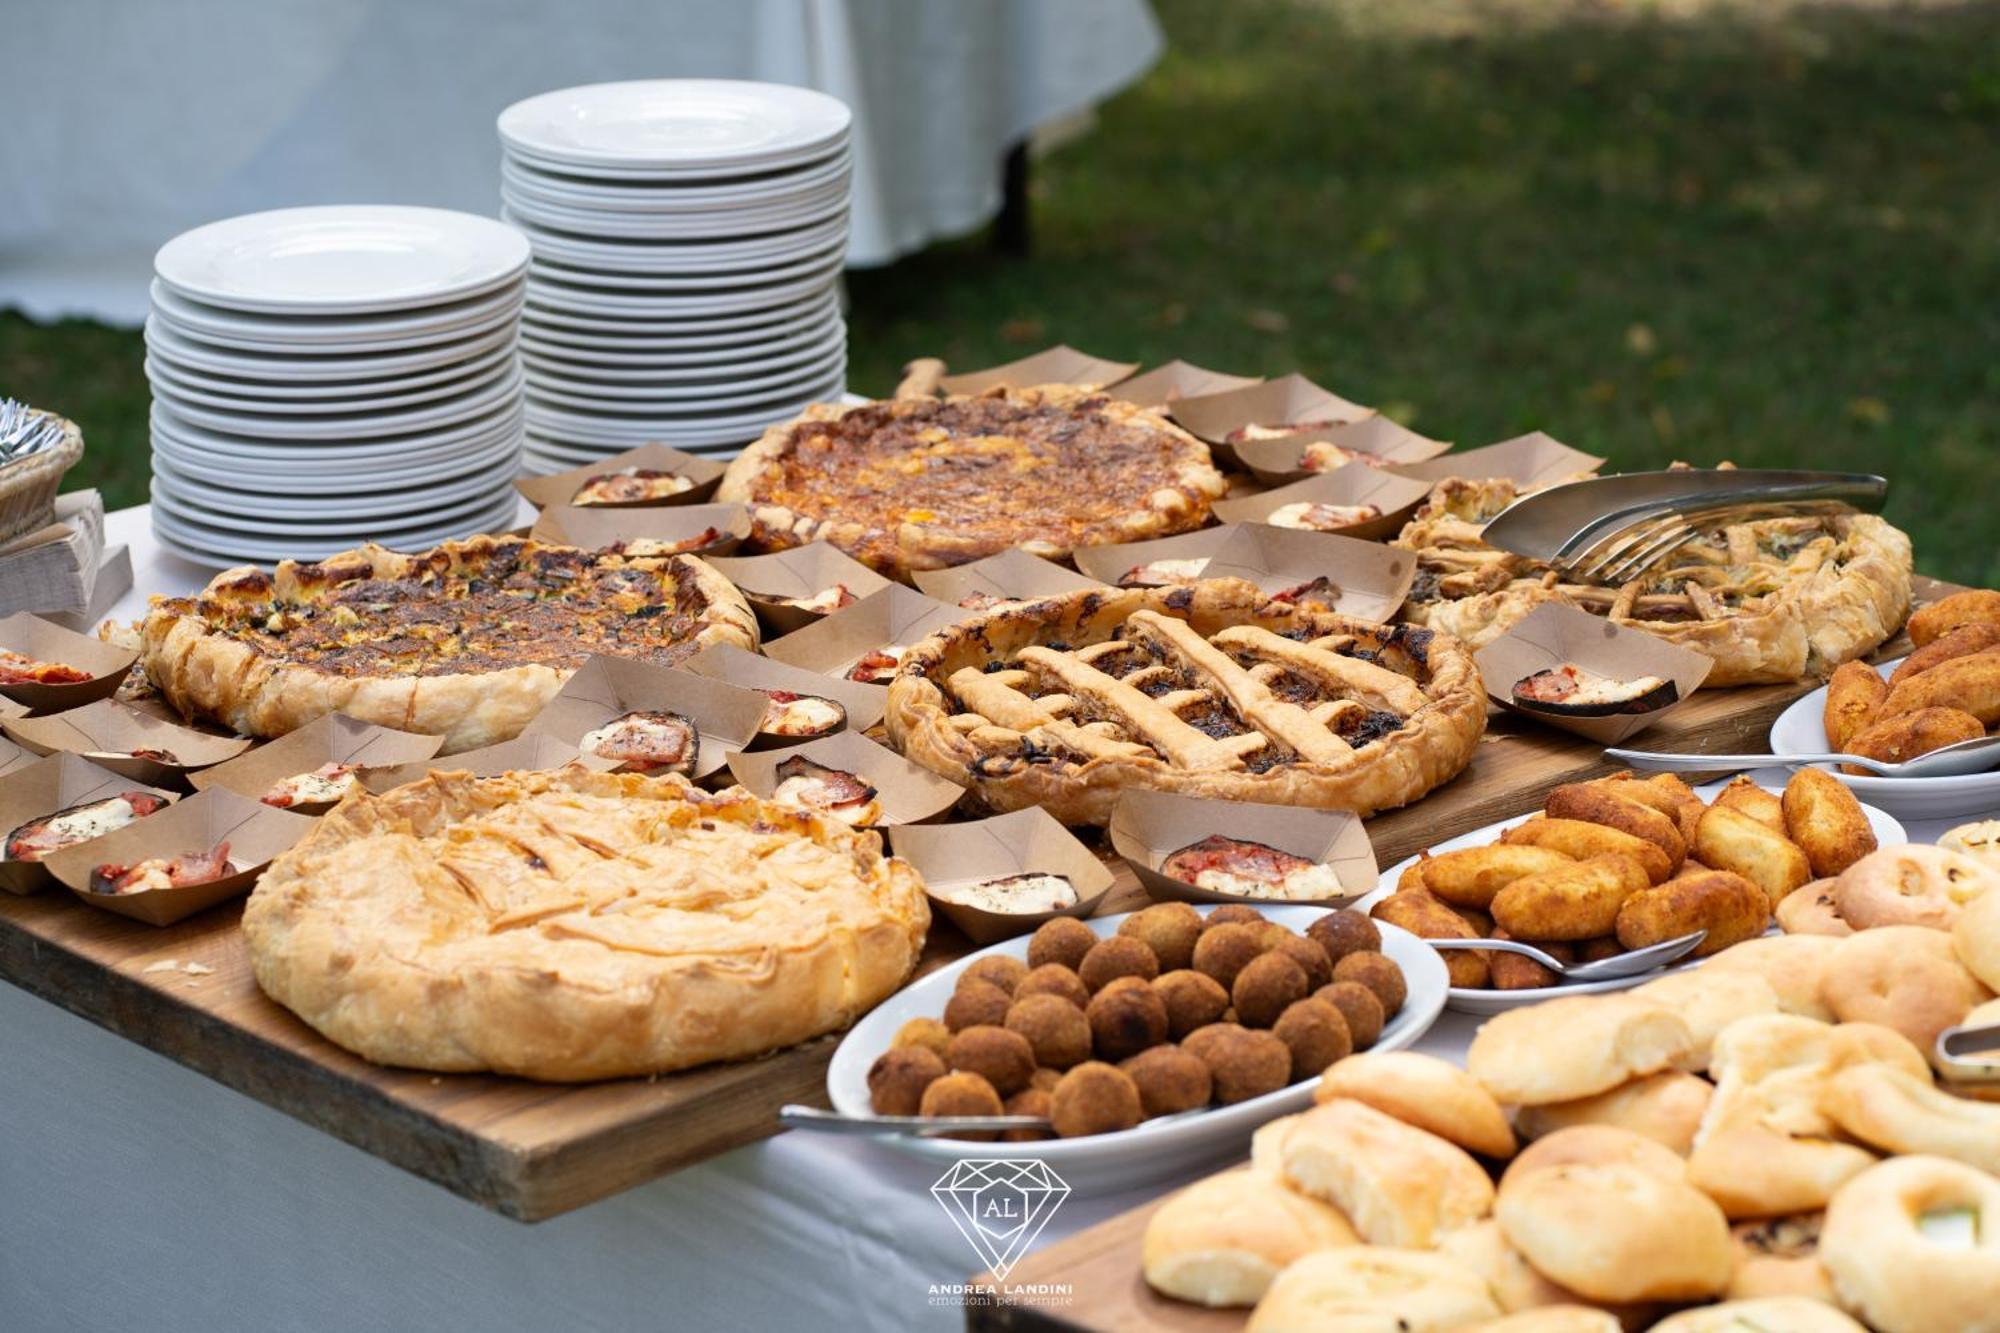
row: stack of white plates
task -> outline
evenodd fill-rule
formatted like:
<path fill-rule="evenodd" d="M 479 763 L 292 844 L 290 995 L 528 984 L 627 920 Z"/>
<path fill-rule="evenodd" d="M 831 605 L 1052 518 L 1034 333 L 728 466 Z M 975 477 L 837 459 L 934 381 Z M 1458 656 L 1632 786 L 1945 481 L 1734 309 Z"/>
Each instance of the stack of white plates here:
<path fill-rule="evenodd" d="M 523 429 L 521 369 L 516 345 L 530 250 L 518 232 L 490 219 L 421 207 L 340 206 L 290 209 L 236 217 L 182 234 L 159 250 L 145 337 L 152 406 L 154 532 L 164 548 L 208 565 L 319 558 L 370 540 L 407 549 L 512 524 Z"/>
<path fill-rule="evenodd" d="M 594 85 L 548 93 L 513 105 L 501 114 L 503 217 L 527 235 L 533 251 L 521 340 L 527 383 L 526 471 L 557 472 L 645 442 L 662 441 L 694 452 L 729 452 L 811 403 L 839 396 L 844 390 L 847 348 L 836 288 L 845 257 L 851 166 L 849 110 L 835 98 L 791 86 L 716 80 L 665 80 Z"/>

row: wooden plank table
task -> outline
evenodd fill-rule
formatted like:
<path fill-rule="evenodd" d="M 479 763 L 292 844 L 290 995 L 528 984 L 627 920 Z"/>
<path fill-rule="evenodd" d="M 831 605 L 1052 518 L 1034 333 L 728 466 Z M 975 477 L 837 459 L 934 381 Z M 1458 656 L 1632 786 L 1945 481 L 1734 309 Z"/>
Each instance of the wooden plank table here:
<path fill-rule="evenodd" d="M 440 1075 L 378 1067 L 338 1049 L 261 994 L 252 979 L 233 904 L 161 930 L 90 908 L 64 891 L 25 898 L 0 893 L 0 978 L 483 1206 L 526 1222 L 554 1216 L 778 1131 L 774 1112 L 786 1101 L 826 1104 L 824 1078 L 837 1035 L 754 1061 L 655 1078 L 570 1086 L 483 1075 Z M 1502 714 L 1466 772 L 1418 804 L 1371 820 L 1368 829 L 1383 866 L 1425 847 L 1532 807 L 1555 785 L 1612 771 L 1596 745 Z M 1787 685 L 1699 693 L 1644 737 L 1658 749 L 1761 752 L 1771 720 L 1806 687 Z M 941 918 L 934 926 L 920 969 L 928 971 L 968 953 L 972 945 Z M 1145 900 L 1123 863 L 1102 912 L 1126 911 Z M 171 959 L 177 968 L 147 971 Z"/>

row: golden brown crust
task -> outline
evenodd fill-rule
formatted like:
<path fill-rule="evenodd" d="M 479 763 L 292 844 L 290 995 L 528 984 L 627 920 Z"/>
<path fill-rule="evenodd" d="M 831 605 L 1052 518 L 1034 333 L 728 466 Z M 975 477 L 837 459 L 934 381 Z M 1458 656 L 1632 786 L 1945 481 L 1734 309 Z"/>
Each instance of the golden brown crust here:
<path fill-rule="evenodd" d="M 890 741 L 911 759 L 976 791 L 994 809 L 1011 810 L 1037 804 L 1068 824 L 1105 824 L 1121 792 L 1136 786 L 1210 797 L 1372 813 L 1410 802 L 1465 768 L 1484 729 L 1486 705 L 1480 676 L 1466 647 L 1446 636 L 1407 627 L 1389 628 L 1268 599 L 1247 581 L 1219 578 L 1166 588 L 1084 590 L 1033 602 L 1007 603 L 959 622 L 910 649 L 889 691 L 886 720 Z M 1158 714 L 1172 710 L 1120 680 L 1107 684 L 1077 670 L 1072 650 L 1103 644 L 1119 632 L 1155 643 L 1176 662 L 1210 661 L 1192 647 L 1182 625 L 1234 656 L 1272 666 L 1268 645 L 1347 644 L 1398 664 L 1395 681 L 1419 692 L 1423 702 L 1408 717 L 1374 706 L 1390 702 L 1359 673 L 1371 663 L 1327 648 L 1319 653 L 1340 665 L 1316 682 L 1296 681 L 1305 703 L 1291 704 L 1279 688 L 1260 694 L 1236 681 L 1235 713 L 1221 730 L 1176 729 Z M 1062 718 L 1049 721 L 993 667 L 1024 662 L 1088 694 L 1084 716 L 1140 722 L 1166 738 L 1161 748 L 1133 740 L 1135 729 L 1093 733 Z M 1304 759 L 1311 732 L 1329 728 L 1304 716 L 1331 706 L 1360 722 L 1352 742 Z M 1242 761 L 1240 742 L 1260 731 L 1275 739 L 1265 752 L 1293 757 L 1262 768 Z M 1228 691 L 1211 685 L 1212 700 Z"/>
<path fill-rule="evenodd" d="M 976 396 L 906 398 L 853 405 L 816 404 L 794 420 L 774 426 L 728 465 L 716 498 L 751 506 L 751 544 L 771 551 L 823 540 L 887 574 L 950 567 L 1016 548 L 1057 560 L 1080 547 L 1145 540 L 1200 528 L 1227 487 L 1204 444 L 1159 413 L 1072 385 L 997 388 Z"/>
<path fill-rule="evenodd" d="M 148 677 L 185 716 L 213 718 L 244 734 L 274 738 L 333 711 L 398 729 L 445 736 L 445 754 L 510 739 L 521 731 L 592 650 L 671 661 L 717 642 L 757 648 L 757 620 L 739 592 L 712 567 L 695 557 L 635 558 L 520 539 L 481 536 L 409 554 L 371 545 L 317 562 L 283 561 L 269 574 L 247 567 L 223 571 L 193 598 L 158 602 L 142 625 L 142 660 Z M 494 600 L 454 620 L 450 608 L 475 605 L 441 589 L 504 568 L 520 584 L 522 613 Z M 274 611 L 310 630 L 311 643 L 296 643 L 269 624 Z M 370 603 L 368 589 L 400 582 L 395 602 Z M 502 616 L 534 615 L 533 643 Z M 591 602 L 568 590 L 586 580 L 593 589 Z M 327 625 L 335 615 L 350 629 L 341 639 Z M 408 615 L 385 624 L 384 605 Z"/>
<path fill-rule="evenodd" d="M 378 1063 L 442 1070 L 490 1070 L 558 1082 L 639 1075 L 761 1054 L 845 1026 L 904 983 L 921 949 L 930 917 L 919 877 L 903 860 L 883 857 L 878 835 L 756 799 L 739 787 L 711 796 L 674 777 L 590 773 L 574 768 L 480 778 L 449 772 L 343 803 L 266 870 L 244 911 L 243 930 L 259 986 L 331 1040 Z"/>

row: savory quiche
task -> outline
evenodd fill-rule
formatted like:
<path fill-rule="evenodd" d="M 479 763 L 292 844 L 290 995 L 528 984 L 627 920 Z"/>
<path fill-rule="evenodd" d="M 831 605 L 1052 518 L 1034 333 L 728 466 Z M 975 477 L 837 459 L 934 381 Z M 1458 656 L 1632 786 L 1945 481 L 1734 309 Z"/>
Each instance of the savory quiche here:
<path fill-rule="evenodd" d="M 1911 603 L 1912 553 L 1908 536 L 1876 515 L 1860 514 L 1790 516 L 1717 523 L 1637 577 L 1615 587 L 1566 581 L 1552 568 L 1486 545 L 1482 528 L 1522 493 L 1512 481 L 1449 479 L 1439 483 L 1393 544 L 1417 551 L 1419 572 L 1402 614 L 1409 621 L 1445 631 L 1478 648 L 1501 635 L 1543 602 L 1565 602 L 1701 652 L 1715 662 L 1705 686 L 1786 682 L 1827 675 L 1838 665 L 1872 651 L 1900 629 Z"/>
<path fill-rule="evenodd" d="M 728 466 L 716 499 L 751 506 L 753 546 L 772 551 L 823 540 L 886 574 L 947 567 L 1015 549 L 1062 560 L 1079 547 L 1161 537 L 1201 527 L 1227 487 L 1204 444 L 1154 411 L 1072 386 L 994 389 L 976 396 L 912 397 L 854 405 L 815 405 L 794 421 L 772 427 Z"/>
<path fill-rule="evenodd" d="M 376 1063 L 446 1071 L 492 1071 L 557 1082 L 637 1076 L 759 1055 L 848 1025 L 904 983 L 920 955 L 930 918 L 921 880 L 909 863 L 884 855 L 879 837 L 820 815 L 759 800 L 740 787 L 709 795 L 678 777 L 589 772 L 574 767 L 484 777 L 436 771 L 407 786 L 348 799 L 266 869 L 244 910 L 242 927 L 257 984 L 330 1040 Z"/>
<path fill-rule="evenodd" d="M 1448 635 L 1412 626 L 1388 627 L 1269 597 L 1248 581 L 1228 577 L 1157 588 L 1083 590 L 1036 601 L 1002 603 L 911 647 L 889 688 L 886 719 L 889 738 L 909 758 L 974 790 L 988 805 L 1005 811 L 1038 804 L 1068 824 L 1105 824 L 1123 790 L 1140 787 L 1212 797 L 1371 813 L 1406 804 L 1468 765 L 1486 724 L 1485 692 L 1469 649 Z"/>
<path fill-rule="evenodd" d="M 142 625 L 142 660 L 147 676 L 184 716 L 214 719 L 246 735 L 274 737 L 336 710 L 370 723 L 444 736 L 446 754 L 515 737 L 590 654 L 601 653 L 671 664 L 714 642 L 757 648 L 755 616 L 734 586 L 701 559 L 685 556 L 639 557 L 612 550 L 594 552 L 522 538 L 480 536 L 407 555 L 372 545 L 315 562 L 283 561 L 271 573 L 247 566 L 221 572 L 194 598 L 159 600 Z"/>

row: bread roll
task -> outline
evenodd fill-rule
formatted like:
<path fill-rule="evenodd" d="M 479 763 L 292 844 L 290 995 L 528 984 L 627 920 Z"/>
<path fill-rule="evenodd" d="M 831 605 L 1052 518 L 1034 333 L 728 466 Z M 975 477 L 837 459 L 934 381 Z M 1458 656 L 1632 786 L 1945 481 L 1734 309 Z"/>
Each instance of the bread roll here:
<path fill-rule="evenodd" d="M 1962 910 L 1953 926 L 1952 938 L 1956 956 L 1967 970 L 1989 989 L 2000 990 L 2000 894 L 1986 894 L 1974 900 Z"/>
<path fill-rule="evenodd" d="M 1853 934 L 1855 929 L 1839 915 L 1834 898 L 1835 879 L 1822 879 L 1810 882 L 1791 892 L 1776 905 L 1773 915 L 1780 929 L 1789 934 L 1821 936 L 1839 938 Z"/>
<path fill-rule="evenodd" d="M 1741 1222 L 1732 1227 L 1732 1242 L 1736 1250 L 1736 1264 L 1726 1296 L 1732 1300 L 1749 1300 L 1770 1297 L 1805 1297 L 1831 1304 L 1836 1301 L 1830 1278 L 1817 1256 L 1823 1213 L 1815 1212 Z"/>
<path fill-rule="evenodd" d="M 1874 1155 L 1850 1144 L 1829 1139 L 1784 1134 L 1744 1113 L 1704 1130 L 1687 1162 L 1689 1182 L 1717 1203 L 1730 1219 L 1757 1218 L 1817 1210 L 1825 1205 L 1840 1186 L 1874 1164 Z"/>
<path fill-rule="evenodd" d="M 1401 1333 L 1446 1333 L 1500 1313 L 1482 1279 L 1431 1251 L 1362 1246 L 1319 1251 L 1299 1259 L 1281 1273 L 1249 1318 L 1245 1333 L 1359 1333 L 1366 1330 Z"/>
<path fill-rule="evenodd" d="M 1564 997 L 1501 1013 L 1481 1026 L 1467 1050 L 1467 1069 L 1502 1103 L 1524 1106 L 1570 1101 L 1608 1090 L 1637 1077 L 1672 1067 L 1693 1050 L 1693 1035 L 1685 1021 L 1662 1008 L 1626 994 Z"/>
<path fill-rule="evenodd" d="M 1954 827 L 1939 838 L 1937 845 L 1944 848 L 1969 857 L 1992 870 L 2000 871 L 2000 819 L 1987 819 Z"/>
<path fill-rule="evenodd" d="M 1759 975 L 1770 985 L 1783 1012 L 1831 1023 L 1834 1015 L 1821 998 L 1821 984 L 1836 943 L 1832 937 L 1805 934 L 1765 936 L 1739 943 L 1711 958 L 1699 971 L 1712 977 L 1727 971 L 1743 970 Z"/>
<path fill-rule="evenodd" d="M 2000 875 L 1969 857 L 1938 846 L 1912 844 L 1881 849 L 1864 856 L 1839 875 L 1833 887 L 1834 906 L 1840 917 L 1857 931 L 1892 925 L 1919 925 L 1949 931 L 1963 907 L 1991 889 L 2000 888 Z"/>
<path fill-rule="evenodd" d="M 1841 941 L 1822 982 L 1822 998 L 1840 1020 L 1883 1024 L 1903 1034 L 1921 1051 L 1930 1053 L 1939 1032 L 1958 1023 L 1971 1009 L 1993 995 L 1958 959 L 1952 935 L 1920 926 L 1889 926 L 1861 931 Z"/>
<path fill-rule="evenodd" d="M 1303 1115 L 1283 1142 L 1280 1157 L 1284 1178 L 1299 1190 L 1333 1204 L 1370 1244 L 1428 1249 L 1443 1232 L 1486 1216 L 1495 1193 L 1490 1179 L 1476 1161 L 1457 1146 L 1357 1101 L 1343 1098 L 1319 1106 Z"/>
<path fill-rule="evenodd" d="M 1956 1097 L 1935 1087 L 1928 1075 L 1874 1062 L 1847 1068 L 1832 1076 L 1821 1093 L 1820 1108 L 1845 1133 L 1883 1152 L 1896 1155 L 1926 1154 L 1960 1161 L 2000 1177 L 2000 1106 Z"/>
<path fill-rule="evenodd" d="M 1795 1296 L 1778 1296 L 1758 1299 L 1738 1300 L 1683 1311 L 1654 1325 L 1655 1333 L 1867 1333 L 1866 1328 L 1835 1307 L 1818 1300 Z"/>
<path fill-rule="evenodd" d="M 1171 1196 L 1150 1217 L 1143 1240 L 1143 1272 L 1148 1285 L 1166 1296 L 1210 1307 L 1252 1306 L 1262 1297 L 1278 1273 L 1299 1257 L 1315 1250 L 1360 1243 L 1358 1236 L 1334 1207 L 1290 1189 L 1277 1177 L 1252 1169 L 1230 1171 L 1201 1180 Z"/>
<path fill-rule="evenodd" d="M 1629 1130 L 1603 1125 L 1582 1125 L 1565 1128 L 1534 1141 L 1520 1153 L 1501 1176 L 1500 1191 L 1504 1192 L 1535 1173 L 1573 1166 L 1620 1165 L 1643 1171 L 1666 1181 L 1679 1183 L 1686 1179 L 1686 1166 L 1680 1157 L 1651 1138 Z"/>
<path fill-rule="evenodd" d="M 1574 1164 L 1534 1172 L 1507 1185 L 1496 1205 L 1496 1217 L 1508 1239 L 1541 1274 L 1593 1301 L 1699 1300 L 1719 1295 L 1727 1285 L 1733 1262 L 1728 1226 L 1721 1210 L 1695 1188 L 1626 1163 Z"/>
<path fill-rule="evenodd" d="M 1595 1124 L 1638 1133 L 1683 1156 L 1691 1152 L 1696 1131 L 1713 1094 L 1713 1087 L 1702 1078 L 1676 1069 L 1642 1077 L 1600 1094 L 1572 1101 L 1520 1108 L 1515 1125 L 1522 1136 L 1535 1141 L 1568 1127 Z"/>
<path fill-rule="evenodd" d="M 1314 1095 L 1319 1104 L 1343 1097 L 1361 1101 L 1382 1112 L 1488 1158 L 1512 1157 L 1517 1144 L 1502 1107 L 1484 1087 L 1465 1071 L 1437 1057 L 1407 1051 L 1354 1054 L 1336 1062 L 1326 1070 Z"/>
<path fill-rule="evenodd" d="M 1716 975 L 1702 968 L 1672 973 L 1633 989 L 1632 995 L 1664 1006 L 1679 1015 L 1687 1023 L 1694 1041 L 1689 1053 L 1678 1062 L 1680 1068 L 1700 1073 L 1709 1067 L 1713 1040 L 1725 1028 L 1742 1018 L 1781 1012 L 1776 992 L 1760 975 L 1746 970 L 1726 971 Z"/>
<path fill-rule="evenodd" d="M 1842 1304 L 1882 1333 L 1991 1333 L 2000 1327 L 2000 1181 L 1961 1163 L 1924 1155 L 1882 1161 L 1843 1186 L 1828 1207 L 1819 1250 Z"/>

